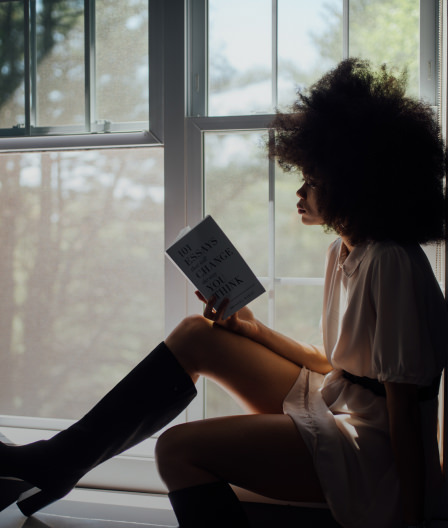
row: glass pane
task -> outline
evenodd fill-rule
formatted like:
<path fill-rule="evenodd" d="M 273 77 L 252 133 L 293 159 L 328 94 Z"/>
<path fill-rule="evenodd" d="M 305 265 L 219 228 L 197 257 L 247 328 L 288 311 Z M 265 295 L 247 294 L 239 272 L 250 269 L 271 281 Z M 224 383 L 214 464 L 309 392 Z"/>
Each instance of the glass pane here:
<path fill-rule="evenodd" d="M 36 26 L 37 94 L 36 109 L 37 113 L 36 126 L 78 125 L 85 126 L 85 100 L 84 47 L 84 0 L 36 0 Z"/>
<path fill-rule="evenodd" d="M 0 158 L 0 343 L 0 414 L 76 419 L 83 414 L 156 345 L 164 338 L 163 274 L 164 264 L 163 205 L 164 198 L 163 149 L 109 149 L 100 151 L 6 154 Z"/>
<path fill-rule="evenodd" d="M 322 308 L 323 292 L 323 286 L 313 286 L 303 285 L 297 286 L 285 285 L 281 285 L 276 288 L 275 296 L 276 300 L 275 306 L 276 326 L 277 330 L 298 340 L 318 345 L 322 344 L 322 338 L 320 330 L 320 324 Z"/>
<path fill-rule="evenodd" d="M 257 276 L 266 276 L 268 271 L 268 250 L 266 236 L 268 225 L 268 162 L 265 151 L 261 152 L 261 142 L 264 135 L 260 132 L 235 133 L 206 133 L 204 140 L 204 179 L 205 213 L 212 215 L 246 260 Z"/>
<path fill-rule="evenodd" d="M 277 57 L 278 77 L 277 82 L 278 102 L 273 89 L 273 64 L 272 55 L 276 45 L 272 41 L 272 2 L 268 0 L 253 0 L 242 2 L 234 0 L 209 0 L 209 115 L 232 115 L 260 113 L 271 113 L 275 107 L 289 105 L 294 100 L 297 88 L 314 82 L 318 77 L 342 58 L 342 0 L 317 0 L 312 2 L 293 0 L 278 0 L 278 28 Z"/>
<path fill-rule="evenodd" d="M 294 100 L 297 89 L 309 86 L 330 68 L 335 66 L 342 58 L 343 45 L 342 40 L 342 0 L 315 0 L 311 2 L 306 0 L 279 0 L 278 5 L 278 104 L 280 108 L 290 105 Z"/>
<path fill-rule="evenodd" d="M 271 35 L 271 0 L 209 0 L 209 115 L 233 115 L 271 112 L 272 107 Z"/>
<path fill-rule="evenodd" d="M 233 133 L 206 133 L 204 139 L 204 176 L 205 214 L 211 214 L 220 225 L 258 276 L 266 276 L 268 271 L 268 247 L 266 234 L 268 227 L 268 163 L 266 152 L 261 148 L 263 132 L 235 132 Z M 212 382 L 207 380 L 206 416 L 210 417 L 241 413 L 241 409 L 225 392 Z M 251 307 L 260 319 L 265 320 L 266 294 L 251 303 Z"/>
<path fill-rule="evenodd" d="M 118 9 L 116 3 L 109 0 L 96 0 L 96 37 L 97 69 L 96 73 L 97 117 L 100 121 L 122 122 L 143 121 L 147 122 L 149 113 L 148 94 L 148 0 L 135 0 L 131 2 L 121 2 Z"/>
<path fill-rule="evenodd" d="M 401 68 L 408 68 L 408 92 L 414 96 L 419 96 L 419 0 L 351 0 L 349 14 L 350 24 L 349 39 L 350 55 L 369 59 L 375 64 L 387 63 L 391 66 Z"/>
<path fill-rule="evenodd" d="M 322 278 L 324 274 L 324 267 L 326 252 L 329 245 L 336 238 L 336 234 L 326 234 L 321 226 L 307 226 L 303 225 L 296 206 L 298 199 L 295 193 L 302 184 L 297 174 L 291 173 L 284 173 L 277 165 L 275 183 L 276 181 L 275 196 L 276 200 L 275 217 L 276 222 L 275 229 L 276 240 L 275 245 L 275 265 L 276 275 L 280 277 L 307 277 Z"/>
<path fill-rule="evenodd" d="M 22 2 L 1 2 L 0 7 L 0 118 L 0 128 L 10 128 L 19 124 L 24 126 L 25 122 L 25 110 L 24 105 L 25 101 L 24 90 L 24 14 Z"/>

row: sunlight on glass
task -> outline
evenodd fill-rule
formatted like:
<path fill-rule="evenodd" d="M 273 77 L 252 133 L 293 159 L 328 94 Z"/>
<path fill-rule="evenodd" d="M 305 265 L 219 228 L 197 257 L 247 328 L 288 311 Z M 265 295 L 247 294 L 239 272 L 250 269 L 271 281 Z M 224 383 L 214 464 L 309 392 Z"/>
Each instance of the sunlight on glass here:
<path fill-rule="evenodd" d="M 278 105 L 281 109 L 291 104 L 294 100 L 298 89 L 308 87 L 342 59 L 342 0 L 315 0 L 311 2 L 304 0 L 279 0 L 278 5 Z"/>
<path fill-rule="evenodd" d="M 272 107 L 271 72 L 271 0 L 209 0 L 209 115 L 231 115 L 261 113 L 269 113 Z"/>
<path fill-rule="evenodd" d="M 0 316 L 0 347 L 2 351 L 0 374 L 0 414 L 75 419 L 83 414 L 164 338 L 164 228 L 163 213 L 164 209 L 163 148 L 145 149 L 111 149 L 98 151 L 4 154 L 0 159 Z"/>
<path fill-rule="evenodd" d="M 407 68 L 408 76 L 408 91 L 410 95 L 418 97 L 419 93 L 419 26 L 420 4 L 419 0 L 377 0 L 373 1 L 357 0 L 351 0 L 349 13 L 350 25 L 349 47 L 351 56 L 358 56 L 368 59 L 377 65 L 384 63 L 401 70 Z"/>
<path fill-rule="evenodd" d="M 278 43 L 273 41 L 272 23 L 272 2 L 268 0 L 252 0 L 244 2 L 233 0 L 209 0 L 209 115 L 232 115 L 260 113 L 272 113 L 274 108 L 291 104 L 299 87 L 308 86 L 330 67 L 335 65 L 342 57 L 342 0 L 317 0 L 312 2 L 292 0 L 278 0 Z M 275 68 L 279 71 L 275 79 Z M 273 54 L 277 56 L 273 62 Z"/>

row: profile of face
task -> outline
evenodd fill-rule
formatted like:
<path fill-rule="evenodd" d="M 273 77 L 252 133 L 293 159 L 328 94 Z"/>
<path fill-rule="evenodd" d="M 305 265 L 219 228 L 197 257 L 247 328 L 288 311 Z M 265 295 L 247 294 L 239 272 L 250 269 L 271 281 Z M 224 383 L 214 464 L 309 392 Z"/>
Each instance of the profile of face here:
<path fill-rule="evenodd" d="M 303 185 L 297 190 L 296 194 L 299 199 L 297 205 L 298 213 L 302 218 L 302 223 L 306 225 L 322 225 L 324 221 L 320 213 L 317 201 L 317 188 L 309 179 L 305 178 Z"/>

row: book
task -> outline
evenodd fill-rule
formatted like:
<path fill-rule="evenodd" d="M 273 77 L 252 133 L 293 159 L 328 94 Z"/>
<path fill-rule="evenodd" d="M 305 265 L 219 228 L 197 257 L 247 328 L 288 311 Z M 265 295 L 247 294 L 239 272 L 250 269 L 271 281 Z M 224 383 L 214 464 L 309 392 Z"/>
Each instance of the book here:
<path fill-rule="evenodd" d="M 224 299 L 229 299 L 229 303 L 223 315 L 224 320 L 266 291 L 241 255 L 212 217 L 208 215 L 193 228 L 186 227 L 180 233 L 177 239 L 166 251 L 167 255 L 201 294 L 207 299 L 216 296 L 216 302 L 213 308 L 217 309 Z"/>

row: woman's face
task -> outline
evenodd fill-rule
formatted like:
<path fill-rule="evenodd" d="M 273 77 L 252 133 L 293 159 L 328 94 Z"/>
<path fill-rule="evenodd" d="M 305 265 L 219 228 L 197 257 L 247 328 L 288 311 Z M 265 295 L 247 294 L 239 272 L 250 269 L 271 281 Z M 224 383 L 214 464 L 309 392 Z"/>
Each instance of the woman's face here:
<path fill-rule="evenodd" d="M 317 203 L 317 190 L 315 185 L 309 179 L 305 178 L 304 184 L 297 190 L 296 195 L 300 199 L 297 204 L 298 214 L 302 216 L 302 223 L 306 225 L 322 225 L 324 222 L 319 210 Z"/>

